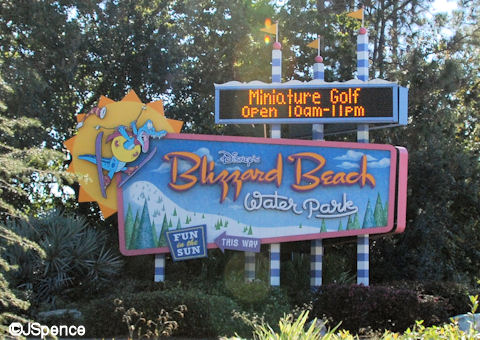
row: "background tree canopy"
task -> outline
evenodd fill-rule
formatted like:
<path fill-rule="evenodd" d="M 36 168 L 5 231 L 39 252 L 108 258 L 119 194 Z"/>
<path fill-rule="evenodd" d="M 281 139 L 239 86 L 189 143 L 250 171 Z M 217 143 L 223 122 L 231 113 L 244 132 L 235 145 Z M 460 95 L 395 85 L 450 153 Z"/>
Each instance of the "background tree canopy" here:
<path fill-rule="evenodd" d="M 94 0 L 84 1 L 62 0 L 21 1 L 5 0 L 0 7 L 0 208 L 3 220 L 23 214 L 40 214 L 57 206 L 85 214 L 99 214 L 93 205 L 78 205 L 70 188 L 76 189 L 76 184 L 65 182 L 66 152 L 61 143 L 75 133 L 76 114 L 88 112 L 102 94 L 117 101 L 133 88 L 144 102 L 163 98 L 167 117 L 185 121 L 184 131 L 198 133 L 252 134 L 259 132 L 250 127 L 220 126 L 214 124 L 214 84 L 229 81 L 270 80 L 270 47 L 263 42 L 264 34 L 259 31 L 267 17 L 279 21 L 281 42 L 283 47 L 283 79 L 311 80 L 313 59 L 316 52 L 305 47 L 317 34 L 321 34 L 327 81 L 352 79 L 356 71 L 356 32 L 361 25 L 357 20 L 346 17 L 345 12 L 356 9 L 360 5 L 352 0 L 296 0 L 276 2 L 264 0 L 128 0 Z M 405 234 L 375 239 L 372 243 L 372 283 L 395 279 L 428 279 L 472 281 L 478 277 L 480 266 L 480 236 L 479 174 L 480 44 L 479 1 L 463 0 L 453 14 L 431 14 L 431 1 L 405 0 L 365 1 L 365 22 L 370 38 L 370 76 L 397 82 L 410 88 L 408 127 L 371 132 L 371 141 L 406 146 L 409 151 L 408 225 Z"/>

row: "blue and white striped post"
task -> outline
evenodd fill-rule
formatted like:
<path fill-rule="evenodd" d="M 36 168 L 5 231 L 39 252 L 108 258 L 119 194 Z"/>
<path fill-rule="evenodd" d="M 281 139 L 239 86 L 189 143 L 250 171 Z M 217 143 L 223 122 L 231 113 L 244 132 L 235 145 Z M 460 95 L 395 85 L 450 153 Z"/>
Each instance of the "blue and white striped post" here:
<path fill-rule="evenodd" d="M 357 238 L 357 284 L 369 285 L 369 235 L 359 235 Z M 369 68 L 368 49 L 368 37 L 367 30 L 363 27 L 358 31 L 357 42 L 357 76 L 359 80 L 367 81 L 369 77 L 368 68 Z M 357 141 L 361 143 L 369 143 L 369 124 L 359 124 L 357 127 Z"/>
<path fill-rule="evenodd" d="M 280 286 L 280 244 L 275 243 L 270 245 L 270 286 Z M 282 56 L 281 45 L 278 41 L 278 22 L 277 27 L 276 41 L 273 45 L 272 56 L 272 83 L 281 83 L 282 63 Z M 281 124 L 273 124 L 269 127 L 271 128 L 270 137 L 273 138 L 281 138 Z"/>
<path fill-rule="evenodd" d="M 154 268 L 155 266 L 154 273 L 154 282 L 163 282 L 165 279 L 165 254 L 156 254 L 155 257 Z"/>
<path fill-rule="evenodd" d="M 319 288 L 322 284 L 322 277 L 323 255 L 324 250 L 323 245 L 322 239 L 311 240 L 311 246 L 310 281 L 310 285 L 312 289 Z M 323 59 L 320 55 L 320 45 L 318 48 L 319 54 L 315 57 L 314 72 L 314 79 L 324 81 L 324 68 Z M 324 140 L 324 124 L 312 124 L 312 140 Z"/>
<path fill-rule="evenodd" d="M 250 282 L 255 280 L 255 269 L 256 271 L 255 262 L 256 257 L 254 252 L 245 252 L 245 280 L 246 282 Z"/>

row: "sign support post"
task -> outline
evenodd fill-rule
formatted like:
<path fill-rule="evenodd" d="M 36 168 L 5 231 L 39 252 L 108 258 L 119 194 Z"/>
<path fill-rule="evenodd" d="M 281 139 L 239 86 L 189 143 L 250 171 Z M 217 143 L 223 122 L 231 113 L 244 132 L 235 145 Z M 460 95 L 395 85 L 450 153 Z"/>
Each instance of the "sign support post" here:
<path fill-rule="evenodd" d="M 280 286 L 280 243 L 274 243 L 270 245 L 270 286 Z M 282 58 L 281 45 L 278 41 L 278 32 L 277 32 L 276 41 L 273 45 L 272 56 L 272 83 L 281 83 L 281 74 Z M 272 124 L 270 127 L 270 138 L 281 138 L 281 124 Z M 277 29 L 278 31 L 278 22 L 277 24 Z"/>
<path fill-rule="evenodd" d="M 163 282 L 165 279 L 165 254 L 155 254 L 154 269 L 154 282 Z"/>
<path fill-rule="evenodd" d="M 357 284 L 369 285 L 369 234 L 357 236 Z M 361 27 L 358 33 L 357 40 L 357 70 L 358 80 L 367 81 L 369 77 L 368 72 L 369 61 L 368 56 L 368 37 L 367 30 L 363 27 Z M 360 143 L 369 143 L 369 124 L 359 124 L 357 127 L 357 141 Z"/>
<path fill-rule="evenodd" d="M 311 274 L 310 283 L 311 289 L 319 288 L 322 284 L 322 278 L 323 256 L 324 251 L 322 239 L 319 239 L 311 241 L 311 259 L 310 268 Z M 324 81 L 324 68 L 323 59 L 320 55 L 320 37 L 318 37 L 318 54 L 315 58 L 314 71 L 314 79 Z M 324 140 L 324 124 L 312 124 L 312 140 Z"/>

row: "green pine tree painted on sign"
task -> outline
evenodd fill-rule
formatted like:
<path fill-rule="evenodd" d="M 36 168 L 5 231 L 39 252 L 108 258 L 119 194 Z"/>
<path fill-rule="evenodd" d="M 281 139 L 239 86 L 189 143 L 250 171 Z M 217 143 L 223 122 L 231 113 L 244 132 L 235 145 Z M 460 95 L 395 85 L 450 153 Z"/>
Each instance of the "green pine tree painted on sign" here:
<path fill-rule="evenodd" d="M 167 244 L 166 234 L 165 234 L 168 229 L 168 224 L 166 216 L 166 214 L 165 214 L 162 222 L 162 226 L 158 241 L 157 243 L 159 247 L 165 247 L 169 244 Z"/>
<path fill-rule="evenodd" d="M 353 230 L 353 221 L 351 217 L 351 215 L 349 215 L 348 218 L 346 230 Z"/>
<path fill-rule="evenodd" d="M 320 228 L 320 232 L 327 232 L 326 224 L 325 219 L 322 219 L 321 227 Z"/>
<path fill-rule="evenodd" d="M 248 235 L 252 235 L 253 233 L 252 227 L 250 226 L 248 230 Z"/>
<path fill-rule="evenodd" d="M 173 216 L 177 216 L 177 212 L 175 207 L 174 209 Z"/>
<path fill-rule="evenodd" d="M 384 223 L 384 215 L 385 215 L 383 206 L 381 198 L 380 193 L 378 193 L 374 211 L 373 215 L 374 215 L 375 226 L 385 226 L 387 225 L 382 223 Z"/>
<path fill-rule="evenodd" d="M 153 237 L 152 229 L 152 225 L 150 219 L 147 202 L 146 199 L 143 207 L 139 224 L 135 232 L 135 236 L 134 249 L 142 249 L 151 248 L 155 247 L 156 243 Z"/>
<path fill-rule="evenodd" d="M 158 247 L 158 243 L 159 239 L 157 236 L 157 234 L 155 224 L 153 220 L 152 222 L 152 226 L 151 226 L 153 238 L 155 246 L 156 247 Z"/>
<path fill-rule="evenodd" d="M 383 223 L 384 224 L 381 224 L 386 226 L 388 223 L 388 200 L 387 200 L 384 207 L 383 212 L 384 212 L 383 217 Z"/>
<path fill-rule="evenodd" d="M 372 209 L 371 210 L 371 205 L 370 200 L 368 200 L 363 222 L 362 227 L 363 229 L 375 227 L 375 221 Z"/>
<path fill-rule="evenodd" d="M 125 245 L 126 249 L 130 249 L 129 245 L 131 240 L 134 227 L 134 223 L 131 207 L 130 203 L 128 206 L 127 213 L 125 219 L 124 226 L 125 236 L 124 234 L 125 240 Z"/>
<path fill-rule="evenodd" d="M 179 218 L 177 224 L 176 228 L 177 230 L 181 229 L 181 223 Z"/>
<path fill-rule="evenodd" d="M 338 231 L 343 231 L 344 230 L 342 222 L 342 220 L 340 220 L 338 228 Z"/>
<path fill-rule="evenodd" d="M 130 240 L 128 244 L 128 249 L 136 249 L 135 247 L 137 231 L 140 223 L 140 214 L 139 210 L 137 210 L 135 219 L 134 221 L 133 228 Z"/>
<path fill-rule="evenodd" d="M 353 220 L 353 229 L 356 230 L 361 229 L 360 222 L 359 223 L 358 213 L 355 213 Z"/>

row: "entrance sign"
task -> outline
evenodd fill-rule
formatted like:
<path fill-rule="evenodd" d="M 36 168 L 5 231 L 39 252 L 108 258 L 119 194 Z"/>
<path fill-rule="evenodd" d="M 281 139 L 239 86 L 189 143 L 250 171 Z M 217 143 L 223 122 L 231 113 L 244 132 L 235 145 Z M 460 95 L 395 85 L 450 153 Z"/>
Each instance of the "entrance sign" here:
<path fill-rule="evenodd" d="M 387 123 L 405 125 L 407 114 L 407 102 L 408 90 L 394 83 L 378 80 L 367 82 L 355 80 L 343 83 L 327 83 L 316 80 L 305 83 L 294 81 L 278 84 L 264 83 L 256 81 L 249 83 L 230 82 L 225 84 L 215 84 L 216 102 L 215 113 L 216 123 L 232 123 L 241 124 L 264 123 L 278 124 L 285 123 L 353 123 L 357 124 L 370 123 Z"/>
<path fill-rule="evenodd" d="M 407 156 L 405 150 L 388 145 L 258 138 L 176 134 L 169 133 L 162 139 L 150 142 L 157 151 L 152 159 L 118 190 L 120 249 L 124 255 L 134 255 L 171 252 L 167 244 L 173 231 L 180 232 L 196 225 L 206 225 L 207 248 L 217 248 L 219 243 L 226 249 L 272 243 L 403 231 L 404 226 L 395 224 L 398 220 L 404 223 L 406 192 L 405 188 L 398 188 L 399 184 L 405 187 L 406 177 Z"/>

